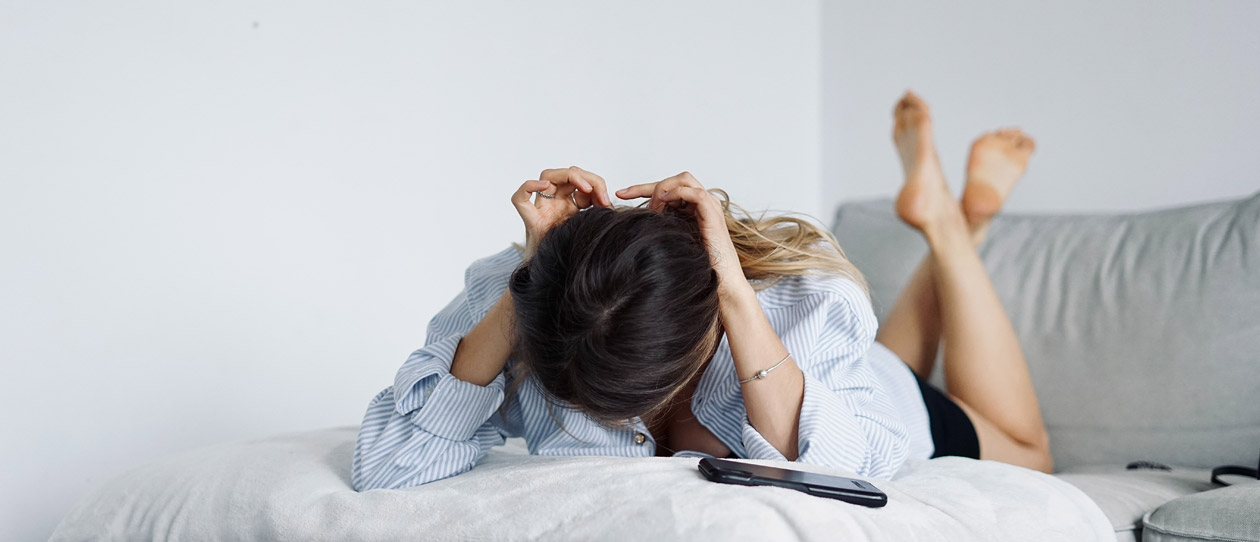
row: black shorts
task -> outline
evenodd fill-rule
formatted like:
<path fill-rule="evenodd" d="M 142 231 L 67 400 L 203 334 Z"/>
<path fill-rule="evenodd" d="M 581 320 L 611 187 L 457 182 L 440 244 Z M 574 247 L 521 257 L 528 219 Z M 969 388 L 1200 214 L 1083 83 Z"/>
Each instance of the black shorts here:
<path fill-rule="evenodd" d="M 977 433 L 972 422 L 963 410 L 947 395 L 915 374 L 928 413 L 931 433 L 935 448 L 932 458 L 947 456 L 958 456 L 979 459 L 980 451 Z"/>

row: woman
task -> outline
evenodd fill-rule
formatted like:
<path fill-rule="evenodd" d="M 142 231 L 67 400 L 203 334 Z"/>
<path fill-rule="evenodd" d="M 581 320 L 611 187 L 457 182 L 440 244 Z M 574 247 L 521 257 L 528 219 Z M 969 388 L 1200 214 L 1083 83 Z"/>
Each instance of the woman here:
<path fill-rule="evenodd" d="M 352 478 L 356 490 L 411 487 L 464 472 L 507 437 L 524 437 L 532 453 L 549 455 L 704 456 L 786 460 L 828 465 L 869 477 L 890 478 L 906 459 L 955 455 L 994 460 L 1050 471 L 1048 439 L 1019 344 L 974 248 L 1032 154 L 1033 141 L 1014 130 L 987 134 L 974 143 L 961 207 L 949 194 L 934 148 L 927 105 L 909 92 L 895 109 L 894 138 L 907 174 L 897 205 L 899 216 L 923 233 L 931 250 L 879 332 L 863 280 L 826 231 L 794 218 L 736 219 L 722 191 L 707 191 L 689 173 L 616 191 L 621 199 L 649 198 L 646 207 L 614 209 L 601 176 L 576 168 L 543 171 L 539 180 L 525 182 L 511 199 L 526 225 L 526 244 L 475 262 L 466 273 L 466 288 L 429 325 L 426 346 L 412 354 L 389 387 L 371 401 L 356 445 Z M 942 342 L 948 395 L 925 383 Z"/>

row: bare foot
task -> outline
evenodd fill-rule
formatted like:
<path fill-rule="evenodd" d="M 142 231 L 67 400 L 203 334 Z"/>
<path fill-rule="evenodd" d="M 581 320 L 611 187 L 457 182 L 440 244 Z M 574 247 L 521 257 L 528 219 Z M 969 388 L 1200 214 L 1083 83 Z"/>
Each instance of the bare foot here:
<path fill-rule="evenodd" d="M 896 208 L 899 215 L 905 222 L 923 231 L 943 221 L 961 220 L 958 206 L 947 186 L 933 140 L 930 112 L 926 103 L 912 92 L 907 92 L 895 107 L 893 138 L 901 158 L 905 174 L 905 184 L 897 199 Z"/>
<path fill-rule="evenodd" d="M 974 227 L 984 226 L 1000 209 L 1016 183 L 1025 171 L 1031 155 L 1035 148 L 1035 141 L 1018 129 L 1004 129 L 982 135 L 972 144 L 967 171 L 967 178 L 962 200 L 962 207 L 970 224 Z"/>

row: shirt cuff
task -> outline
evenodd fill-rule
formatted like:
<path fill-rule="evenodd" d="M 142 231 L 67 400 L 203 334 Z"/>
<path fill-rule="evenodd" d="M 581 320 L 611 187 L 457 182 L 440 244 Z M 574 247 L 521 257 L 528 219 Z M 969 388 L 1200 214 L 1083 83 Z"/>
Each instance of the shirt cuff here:
<path fill-rule="evenodd" d="M 421 408 L 436 386 L 441 374 L 448 373 L 456 350 L 462 336 L 452 336 L 431 343 L 413 353 L 397 372 L 394 383 L 395 409 L 399 415 L 406 416 Z"/>
<path fill-rule="evenodd" d="M 443 438 L 456 441 L 464 441 L 472 439 L 478 429 L 487 421 L 503 401 L 505 376 L 501 373 L 485 387 L 462 380 L 447 372 L 440 376 L 436 385 L 425 401 L 426 406 L 414 412 L 411 416 L 412 423 L 422 430 Z"/>
<path fill-rule="evenodd" d="M 471 439 L 479 427 L 486 422 L 504 398 L 505 376 L 501 371 L 486 387 L 461 380 L 451 374 L 449 369 L 461 337 L 453 336 L 434 342 L 415 352 L 397 373 L 394 384 L 395 410 L 400 416 L 410 416 L 411 422 L 422 430 L 443 438 L 460 441 Z"/>

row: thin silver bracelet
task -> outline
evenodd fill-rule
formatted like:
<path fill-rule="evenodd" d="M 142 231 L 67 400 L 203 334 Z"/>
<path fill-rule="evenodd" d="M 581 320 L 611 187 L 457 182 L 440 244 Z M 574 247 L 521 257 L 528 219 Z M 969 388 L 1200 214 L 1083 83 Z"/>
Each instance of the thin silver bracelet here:
<path fill-rule="evenodd" d="M 783 359 L 774 365 L 766 369 L 760 370 L 751 377 L 740 381 L 741 384 L 749 382 L 753 380 L 766 378 L 769 372 L 770 372 L 777 368 L 785 362 L 791 357 L 790 351 Z"/>

